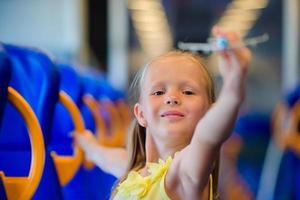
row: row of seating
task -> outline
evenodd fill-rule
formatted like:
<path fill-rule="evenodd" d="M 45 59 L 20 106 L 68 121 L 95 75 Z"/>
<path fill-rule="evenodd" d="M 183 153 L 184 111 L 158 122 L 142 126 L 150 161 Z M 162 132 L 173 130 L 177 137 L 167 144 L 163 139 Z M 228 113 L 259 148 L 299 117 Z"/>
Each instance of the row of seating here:
<path fill-rule="evenodd" d="M 60 64 L 45 52 L 37 49 L 0 43 L 0 162 L 0 199 L 108 199 L 115 178 L 103 172 L 91 163 L 84 161 L 83 151 L 73 142 L 72 131 L 83 132 L 86 128 L 92 131 L 102 144 L 112 146 L 124 146 L 126 131 L 130 118 L 124 94 L 114 89 L 105 78 L 105 76 L 97 71 L 92 69 L 79 70 L 70 65 Z"/>

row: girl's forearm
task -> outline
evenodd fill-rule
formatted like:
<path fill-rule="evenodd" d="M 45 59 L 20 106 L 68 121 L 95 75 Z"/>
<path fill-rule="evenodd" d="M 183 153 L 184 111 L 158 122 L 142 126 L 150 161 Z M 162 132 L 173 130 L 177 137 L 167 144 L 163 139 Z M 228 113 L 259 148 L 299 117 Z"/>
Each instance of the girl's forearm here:
<path fill-rule="evenodd" d="M 200 121 L 196 128 L 196 136 L 201 143 L 206 142 L 204 143 L 216 146 L 222 144 L 230 135 L 234 126 L 243 97 L 239 95 L 227 93 L 227 95 L 223 89 L 218 100 Z"/>
<path fill-rule="evenodd" d="M 204 117 L 205 118 L 201 119 L 198 125 L 200 130 L 197 131 L 201 141 L 205 141 L 204 139 L 208 140 L 209 144 L 218 145 L 223 143 L 230 135 L 234 126 L 238 113 L 240 107 L 244 99 L 245 93 L 245 80 L 246 70 L 236 70 L 236 71 L 228 76 L 224 81 L 224 83 L 218 99 L 217 101 Z"/>
<path fill-rule="evenodd" d="M 128 160 L 127 157 L 127 152 L 125 148 L 107 147 L 100 145 L 92 134 L 91 132 L 87 131 L 84 132 L 80 134 L 78 133 L 74 133 L 74 134 L 76 141 L 80 146 L 84 152 L 85 154 L 86 159 L 91 161 L 93 162 L 100 168 L 106 172 L 118 177 L 122 176 L 125 173 Z"/>
<path fill-rule="evenodd" d="M 118 178 L 124 175 L 128 161 L 127 156 L 128 158 L 126 149 L 122 148 L 105 147 L 103 146 L 97 145 L 92 148 L 89 152 L 90 156 L 89 157 L 91 161 L 92 161 L 100 168 L 104 171 L 108 173 L 113 175 Z"/>

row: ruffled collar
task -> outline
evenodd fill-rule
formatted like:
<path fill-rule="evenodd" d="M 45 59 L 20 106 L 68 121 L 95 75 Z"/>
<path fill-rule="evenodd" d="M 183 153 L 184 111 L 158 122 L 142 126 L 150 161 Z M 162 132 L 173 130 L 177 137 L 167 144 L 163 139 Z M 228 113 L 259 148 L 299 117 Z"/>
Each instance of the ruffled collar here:
<path fill-rule="evenodd" d="M 137 200 L 143 198 L 151 188 L 152 184 L 156 182 L 164 176 L 168 169 L 170 165 L 172 160 L 171 156 L 169 157 L 168 157 L 166 161 L 162 161 L 160 158 L 158 163 L 148 163 L 146 164 L 149 175 L 145 177 L 141 176 L 138 172 L 134 171 L 132 171 L 128 174 L 127 179 L 120 184 L 117 189 L 117 193 L 123 197 L 127 199 L 133 200 Z"/>

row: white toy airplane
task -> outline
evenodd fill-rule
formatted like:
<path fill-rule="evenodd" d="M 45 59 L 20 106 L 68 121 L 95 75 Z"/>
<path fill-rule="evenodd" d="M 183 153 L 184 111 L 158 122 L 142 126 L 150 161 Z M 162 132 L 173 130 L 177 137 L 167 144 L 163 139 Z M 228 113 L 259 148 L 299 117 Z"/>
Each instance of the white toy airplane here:
<path fill-rule="evenodd" d="M 239 48 L 246 46 L 255 46 L 260 43 L 266 42 L 269 38 L 268 34 L 263 34 L 263 35 L 251 38 L 248 38 L 242 41 L 242 44 L 232 45 L 234 46 L 228 46 L 229 44 L 227 39 L 222 37 L 215 39 L 210 39 L 209 38 L 208 43 L 191 43 L 179 42 L 178 45 L 179 49 L 183 50 L 187 50 L 195 52 L 197 51 L 201 51 L 208 54 L 213 52 L 222 51 Z"/>

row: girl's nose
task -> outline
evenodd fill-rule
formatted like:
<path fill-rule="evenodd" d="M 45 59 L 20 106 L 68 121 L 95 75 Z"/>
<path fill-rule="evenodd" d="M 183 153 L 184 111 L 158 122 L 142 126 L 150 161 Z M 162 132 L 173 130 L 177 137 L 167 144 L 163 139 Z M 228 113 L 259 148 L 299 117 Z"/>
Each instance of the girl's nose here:
<path fill-rule="evenodd" d="M 180 104 L 180 100 L 178 98 L 174 97 L 168 97 L 165 101 L 166 104 L 171 105 L 179 105 Z"/>

